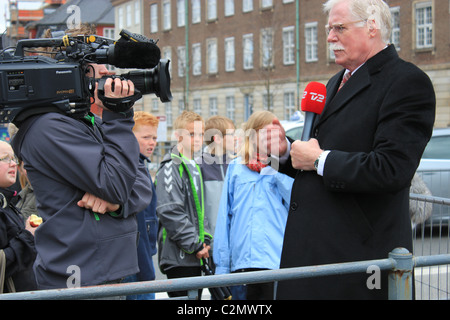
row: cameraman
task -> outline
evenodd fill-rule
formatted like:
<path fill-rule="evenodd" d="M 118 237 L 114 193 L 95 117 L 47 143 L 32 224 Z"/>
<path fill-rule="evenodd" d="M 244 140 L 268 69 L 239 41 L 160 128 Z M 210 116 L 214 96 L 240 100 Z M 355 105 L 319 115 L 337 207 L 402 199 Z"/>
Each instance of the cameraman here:
<path fill-rule="evenodd" d="M 132 109 L 124 112 L 112 112 L 104 107 L 98 98 L 96 89 L 94 102 L 103 109 L 102 119 L 89 114 L 84 117 L 73 117 L 55 112 L 50 112 L 32 116 L 22 122 L 12 144 L 17 155 L 23 159 L 31 183 L 35 191 L 38 210 L 44 221 L 35 234 L 37 256 L 34 266 L 35 274 L 39 289 L 51 289 L 119 282 L 124 276 L 138 273 L 137 254 L 137 224 L 135 214 L 145 208 L 151 202 L 152 192 L 144 167 L 139 165 L 139 146 L 132 131 L 134 123 Z M 134 86 L 132 82 L 118 79 L 108 79 L 104 87 L 106 98 L 124 98 L 134 94 Z M 99 78 L 107 71 L 104 65 L 89 64 L 87 76 Z"/>

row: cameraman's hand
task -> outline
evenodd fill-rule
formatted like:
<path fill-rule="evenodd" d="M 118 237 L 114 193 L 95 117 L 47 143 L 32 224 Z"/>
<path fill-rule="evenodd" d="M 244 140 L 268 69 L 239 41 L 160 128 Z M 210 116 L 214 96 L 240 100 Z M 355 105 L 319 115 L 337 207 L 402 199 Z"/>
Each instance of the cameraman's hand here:
<path fill-rule="evenodd" d="M 133 82 L 129 80 L 122 80 L 118 78 L 114 79 L 110 78 L 106 80 L 104 87 L 105 97 L 112 98 L 123 98 L 134 95 L 135 88 Z"/>
<path fill-rule="evenodd" d="M 76 204 L 80 207 L 85 207 L 83 208 L 89 209 L 96 213 L 103 214 L 107 213 L 108 212 L 113 212 L 117 211 L 120 207 L 120 205 L 116 204 L 109 203 L 108 201 L 104 200 L 101 199 L 89 193 L 86 193 L 80 201 Z"/>

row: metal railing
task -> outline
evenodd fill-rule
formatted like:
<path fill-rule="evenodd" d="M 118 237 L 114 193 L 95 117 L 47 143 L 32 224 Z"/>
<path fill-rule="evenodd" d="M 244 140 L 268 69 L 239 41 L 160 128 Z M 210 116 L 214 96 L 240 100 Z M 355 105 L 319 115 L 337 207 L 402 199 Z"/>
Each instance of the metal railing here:
<path fill-rule="evenodd" d="M 410 199 L 418 202 L 415 204 L 424 210 L 432 204 L 432 216 L 419 225 L 415 226 L 413 236 L 413 252 L 414 256 L 426 258 L 435 255 L 450 253 L 450 230 L 449 225 L 450 199 L 439 197 L 423 195 L 411 194 Z M 427 300 L 450 299 L 450 264 L 438 266 L 425 266 L 414 268 L 415 288 L 415 300 Z"/>
<path fill-rule="evenodd" d="M 79 288 L 47 290 L 6 294 L 0 295 L 0 300 L 61 300 L 84 299 L 95 299 L 109 297 L 123 296 L 135 294 L 165 292 L 185 290 L 189 291 L 188 299 L 197 299 L 197 289 L 204 288 L 219 287 L 236 285 L 288 280 L 312 277 L 318 277 L 330 275 L 340 275 L 352 273 L 367 272 L 368 268 L 376 266 L 381 270 L 390 270 L 389 283 L 389 300 L 412 300 L 412 273 L 415 267 L 433 266 L 446 264 L 450 264 L 450 254 L 415 257 L 405 249 L 397 248 L 390 253 L 388 258 L 384 259 L 306 267 L 291 268 L 283 269 L 221 275 L 206 276 L 165 280 L 86 287 Z"/>
<path fill-rule="evenodd" d="M 183 299 L 197 299 L 198 289 L 258 283 L 282 281 L 305 278 L 356 273 L 368 273 L 368 267 L 377 266 L 380 271 L 389 270 L 389 299 L 393 300 L 428 299 L 450 299 L 450 233 L 449 222 L 447 218 L 450 206 L 450 199 L 425 195 L 411 194 L 410 199 L 416 201 L 415 206 L 426 206 L 432 203 L 434 219 L 430 219 L 414 227 L 413 253 L 401 248 L 393 250 L 386 259 L 283 269 L 198 277 L 107 285 L 67 289 L 47 290 L 6 294 L 0 295 L 0 300 L 61 300 L 84 299 L 96 299 L 147 293 L 163 293 L 175 291 L 188 291 L 188 296 Z M 410 291 L 414 280 L 415 295 Z M 441 221 L 436 224 L 436 223 L 430 221 Z"/>

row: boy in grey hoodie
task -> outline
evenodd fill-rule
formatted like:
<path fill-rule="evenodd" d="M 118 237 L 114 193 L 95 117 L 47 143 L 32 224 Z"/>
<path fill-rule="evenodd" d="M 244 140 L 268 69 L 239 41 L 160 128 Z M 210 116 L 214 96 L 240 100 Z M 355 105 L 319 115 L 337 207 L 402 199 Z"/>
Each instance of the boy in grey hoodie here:
<path fill-rule="evenodd" d="M 159 263 L 161 271 L 166 274 L 169 279 L 183 277 L 200 276 L 202 259 L 209 257 L 211 237 L 207 223 L 204 218 L 204 208 L 203 183 L 200 169 L 193 159 L 195 153 L 201 150 L 203 141 L 204 127 L 203 119 L 196 113 L 185 111 L 176 119 L 174 127 L 177 144 L 172 153 L 165 156 L 156 175 L 156 193 L 158 198 L 157 213 L 160 224 L 160 228 L 158 236 L 159 248 Z M 187 295 L 186 291 L 168 293 L 170 297 L 183 296 Z"/>

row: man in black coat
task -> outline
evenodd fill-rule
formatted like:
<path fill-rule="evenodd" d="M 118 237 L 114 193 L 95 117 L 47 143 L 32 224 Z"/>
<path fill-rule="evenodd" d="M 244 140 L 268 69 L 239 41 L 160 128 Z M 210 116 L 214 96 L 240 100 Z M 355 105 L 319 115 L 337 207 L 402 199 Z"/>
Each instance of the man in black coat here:
<path fill-rule="evenodd" d="M 404 247 L 412 252 L 412 235 L 408 209 L 409 187 L 425 147 L 431 137 L 435 115 L 435 95 L 430 79 L 415 66 L 400 59 L 393 45 L 388 45 L 390 30 L 390 8 L 381 0 L 330 0 L 323 6 L 329 15 L 328 28 L 328 41 L 336 56 L 336 63 L 342 66 L 343 70 L 330 79 L 327 85 L 327 100 L 323 113 L 315 120 L 310 141 L 295 141 L 290 146 L 290 159 L 281 170 L 295 175 L 281 261 L 281 268 L 306 266 L 387 258 L 390 251 L 398 247 Z M 387 273 L 382 272 L 380 288 L 370 289 L 367 283 L 372 274 L 355 274 L 279 282 L 277 299 L 388 299 Z M 350 79 L 338 90 L 346 72 L 352 73 Z"/>

